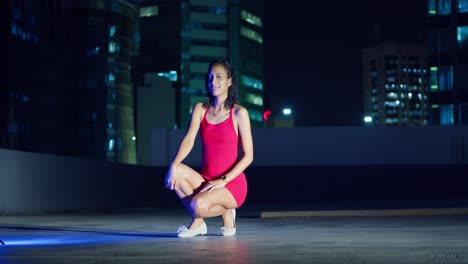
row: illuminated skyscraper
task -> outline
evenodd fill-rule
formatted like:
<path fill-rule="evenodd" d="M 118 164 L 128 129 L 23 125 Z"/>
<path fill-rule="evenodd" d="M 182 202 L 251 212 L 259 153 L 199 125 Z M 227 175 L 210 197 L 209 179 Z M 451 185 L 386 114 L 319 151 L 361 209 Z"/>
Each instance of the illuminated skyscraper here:
<path fill-rule="evenodd" d="M 427 65 L 425 57 L 425 50 L 423 45 L 404 43 L 392 43 L 388 42 L 363 50 L 364 82 L 364 105 L 365 121 L 366 125 L 383 126 L 420 126 L 427 125 L 428 121 L 428 102 L 427 93 L 428 89 L 427 70 Z"/>
<path fill-rule="evenodd" d="M 151 73 L 161 76 L 167 76 L 173 82 L 176 110 L 174 119 L 176 124 L 172 127 L 183 128 L 187 127 L 193 105 L 197 102 L 206 100 L 205 93 L 205 75 L 208 69 L 209 62 L 218 57 L 228 58 L 237 71 L 239 94 L 240 103 L 248 109 L 253 126 L 261 126 L 263 121 L 262 117 L 264 92 L 263 87 L 263 17 L 263 1 L 233 0 L 143 0 L 140 9 L 141 50 L 135 61 L 134 70 L 135 83 L 139 86 L 144 86 L 144 76 Z M 161 112 L 166 108 L 161 105 Z"/>
<path fill-rule="evenodd" d="M 138 46 L 137 23 L 138 1 L 110 0 L 87 1 L 75 0 L 31 0 L 29 1 L 7 1 L 7 14 L 0 19 L 2 25 L 7 25 L 7 31 L 1 30 L 2 38 L 6 38 L 7 54 L 8 81 L 1 95 L 6 106 L 1 105 L 8 114 L 2 116 L 2 146 L 21 150 L 72 156 L 89 157 L 127 163 L 136 163 L 136 154 L 134 138 L 133 99 L 132 84 L 130 76 L 131 63 L 130 58 Z"/>
<path fill-rule="evenodd" d="M 430 123 L 436 125 L 468 125 L 468 0 L 427 0 L 427 13 L 429 22 L 428 45 L 427 44 L 429 55 L 428 59 L 430 72 L 430 97 L 431 114 Z"/>

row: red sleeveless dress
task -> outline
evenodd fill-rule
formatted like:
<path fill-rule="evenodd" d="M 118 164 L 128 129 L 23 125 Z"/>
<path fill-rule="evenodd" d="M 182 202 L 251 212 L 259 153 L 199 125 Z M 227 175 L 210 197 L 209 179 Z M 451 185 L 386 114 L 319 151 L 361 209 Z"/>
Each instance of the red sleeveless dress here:
<path fill-rule="evenodd" d="M 212 124 L 207 121 L 206 117 L 209 107 L 205 111 L 201 124 L 201 138 L 203 154 L 202 155 L 202 167 L 201 174 L 204 179 L 208 181 L 219 179 L 222 176 L 231 170 L 238 163 L 239 143 L 240 139 L 235 130 L 233 120 L 233 108 L 231 108 L 229 118 L 218 124 Z M 245 201 L 247 193 L 247 181 L 244 173 L 243 172 L 232 180 L 225 186 L 233 196 L 237 203 L 239 208 Z"/>

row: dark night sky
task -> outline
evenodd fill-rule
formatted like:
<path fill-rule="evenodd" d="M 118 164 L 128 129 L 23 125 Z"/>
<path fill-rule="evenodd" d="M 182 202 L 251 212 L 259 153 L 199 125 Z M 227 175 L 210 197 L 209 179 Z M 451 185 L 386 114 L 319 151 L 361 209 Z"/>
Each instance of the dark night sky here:
<path fill-rule="evenodd" d="M 295 113 L 296 126 L 314 126 L 361 125 L 363 110 L 362 66 L 361 61 L 362 49 L 371 46 L 375 41 L 375 24 L 381 24 L 384 38 L 390 40 L 403 40 L 414 41 L 418 32 L 424 32 L 425 20 L 425 0 L 364 0 L 354 1 L 344 0 L 326 1 L 291 0 L 287 1 L 265 1 L 264 36 L 265 60 L 265 75 L 266 107 L 278 114 L 283 106 L 291 106 Z"/>

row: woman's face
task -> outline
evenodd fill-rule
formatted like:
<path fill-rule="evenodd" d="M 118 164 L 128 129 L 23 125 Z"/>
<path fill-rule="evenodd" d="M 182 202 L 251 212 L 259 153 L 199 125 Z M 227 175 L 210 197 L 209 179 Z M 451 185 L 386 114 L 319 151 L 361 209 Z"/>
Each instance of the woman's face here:
<path fill-rule="evenodd" d="M 226 95 L 227 97 L 228 90 L 232 83 L 232 81 L 231 77 L 228 77 L 228 74 L 224 66 L 216 64 L 211 67 L 208 77 L 208 81 L 209 89 L 213 96 L 219 96 Z"/>

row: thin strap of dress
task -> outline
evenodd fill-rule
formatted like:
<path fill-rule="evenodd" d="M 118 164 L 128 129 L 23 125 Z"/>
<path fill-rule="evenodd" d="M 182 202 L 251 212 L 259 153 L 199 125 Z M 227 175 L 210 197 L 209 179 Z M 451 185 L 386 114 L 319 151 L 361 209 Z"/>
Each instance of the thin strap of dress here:
<path fill-rule="evenodd" d="M 208 112 L 209 108 L 209 106 L 205 109 L 205 113 L 204 113 L 202 121 L 206 120 L 206 116 Z"/>
<path fill-rule="evenodd" d="M 210 110 L 210 109 L 209 105 L 205 110 L 205 114 L 203 114 L 203 119 L 201 120 L 205 120 L 206 118 L 207 113 L 208 115 L 208 110 Z"/>

